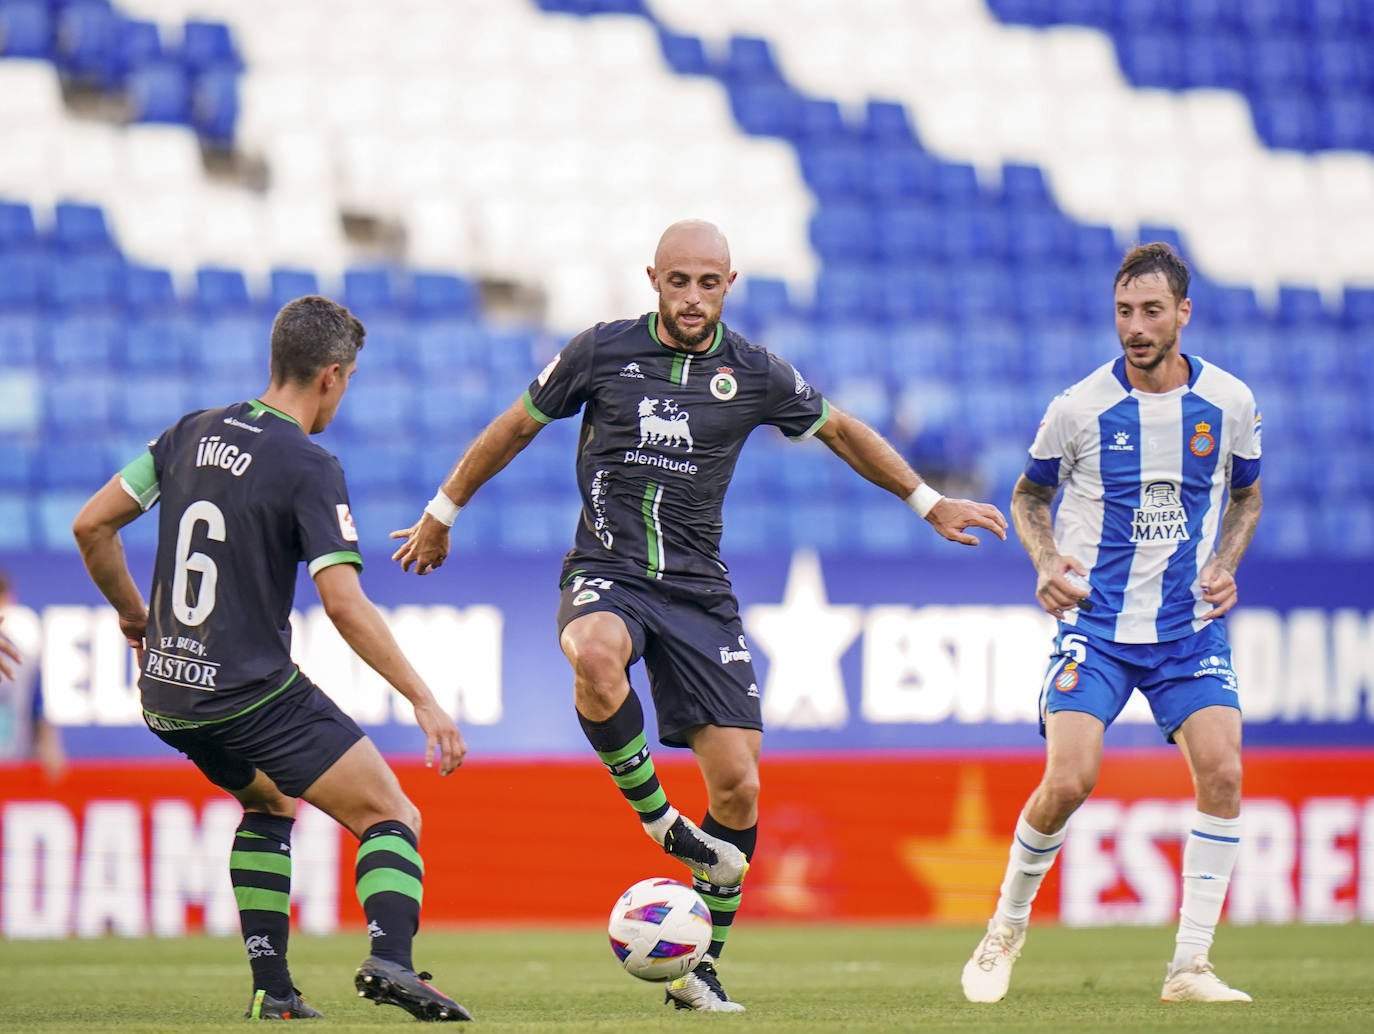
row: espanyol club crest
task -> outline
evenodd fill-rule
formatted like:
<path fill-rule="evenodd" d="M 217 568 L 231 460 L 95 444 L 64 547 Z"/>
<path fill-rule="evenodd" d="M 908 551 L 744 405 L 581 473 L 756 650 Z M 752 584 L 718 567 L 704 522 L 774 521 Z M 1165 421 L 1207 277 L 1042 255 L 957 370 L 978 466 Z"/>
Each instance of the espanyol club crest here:
<path fill-rule="evenodd" d="M 1206 421 L 1195 424 L 1195 432 L 1189 443 L 1190 450 L 1195 456 L 1204 457 L 1210 454 L 1215 447 L 1215 439 L 1211 432 L 1211 427 Z"/>
<path fill-rule="evenodd" d="M 717 399 L 723 401 L 728 401 L 736 395 L 738 387 L 731 368 L 727 367 L 720 367 L 711 378 L 709 388 L 712 395 Z"/>

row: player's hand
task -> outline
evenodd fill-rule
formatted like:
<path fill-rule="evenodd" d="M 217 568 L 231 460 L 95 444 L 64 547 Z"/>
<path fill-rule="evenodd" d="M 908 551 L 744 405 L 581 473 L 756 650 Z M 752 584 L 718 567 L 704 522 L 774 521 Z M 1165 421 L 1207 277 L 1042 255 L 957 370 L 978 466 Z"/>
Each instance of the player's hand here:
<path fill-rule="evenodd" d="M 394 552 L 391 560 L 399 562 L 404 571 L 409 571 L 413 564 L 416 575 L 425 575 L 441 567 L 450 552 L 450 528 L 426 513 L 412 527 L 391 532 L 389 537 L 393 539 L 404 538 L 406 542 Z"/>
<path fill-rule="evenodd" d="M 1202 599 L 1213 605 L 1213 609 L 1202 616 L 1203 620 L 1220 618 L 1233 608 L 1238 601 L 1238 587 L 1232 572 L 1216 560 L 1212 560 L 1204 569 L 1200 578 L 1200 585 L 1203 591 Z"/>
<path fill-rule="evenodd" d="M 447 776 L 461 766 L 466 755 L 467 749 L 463 736 L 452 718 L 435 703 L 418 705 L 414 708 L 416 720 L 426 737 L 425 767 L 433 767 L 437 761 L 440 776 Z"/>
<path fill-rule="evenodd" d="M 972 546 L 980 545 L 978 538 L 964 530 L 971 527 L 982 528 L 995 534 L 999 538 L 1005 541 L 1007 532 L 1007 520 L 995 505 L 945 497 L 937 501 L 926 516 L 926 520 L 945 538 L 951 541 Z"/>
<path fill-rule="evenodd" d="M 1055 555 L 1047 560 L 1038 571 L 1036 597 L 1044 610 L 1062 620 L 1067 610 L 1078 608 L 1082 610 L 1092 609 L 1088 599 L 1091 590 L 1086 579 L 1087 570 L 1075 557 Z"/>
<path fill-rule="evenodd" d="M 0 676 L 11 680 L 15 679 L 14 668 L 10 665 L 18 665 L 22 663 L 23 657 L 15 645 L 0 632 Z M 0 615 L 0 623 L 3 623 L 3 615 Z"/>
<path fill-rule="evenodd" d="M 145 657 L 146 643 L 146 630 L 148 619 L 147 611 L 138 614 L 129 616 L 119 615 L 119 626 L 126 639 L 126 643 L 135 651 L 139 671 L 142 671 Z"/>

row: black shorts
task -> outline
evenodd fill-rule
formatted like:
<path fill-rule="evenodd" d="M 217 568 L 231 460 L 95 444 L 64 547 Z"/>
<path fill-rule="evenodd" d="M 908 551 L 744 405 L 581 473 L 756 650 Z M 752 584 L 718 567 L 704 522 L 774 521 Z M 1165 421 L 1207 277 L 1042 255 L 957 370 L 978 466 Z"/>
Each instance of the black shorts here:
<path fill-rule="evenodd" d="M 575 618 L 594 612 L 611 612 L 621 617 L 629 630 L 634 648 L 630 664 L 642 657 L 648 675 L 660 740 L 665 746 L 687 747 L 686 732 L 703 725 L 763 730 L 759 690 L 736 599 L 728 590 L 704 590 L 642 579 L 621 579 L 580 575 L 563 586 L 557 618 L 559 633 Z"/>
<path fill-rule="evenodd" d="M 249 786 L 259 770 L 268 775 L 283 794 L 299 797 L 366 733 L 304 674 L 298 674 L 293 682 L 272 700 L 236 718 L 191 728 L 163 731 L 152 729 L 161 739 L 190 759 L 212 783 L 232 793 Z"/>

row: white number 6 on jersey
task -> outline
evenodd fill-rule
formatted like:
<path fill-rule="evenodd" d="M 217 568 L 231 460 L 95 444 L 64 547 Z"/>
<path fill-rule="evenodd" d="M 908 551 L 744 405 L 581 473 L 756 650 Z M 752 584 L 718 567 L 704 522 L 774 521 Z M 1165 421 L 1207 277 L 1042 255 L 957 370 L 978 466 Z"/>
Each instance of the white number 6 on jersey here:
<path fill-rule="evenodd" d="M 173 612 L 179 621 L 188 626 L 199 626 L 209 615 L 215 607 L 218 569 L 213 559 L 201 552 L 190 552 L 192 536 L 198 523 L 207 525 L 207 535 L 211 540 L 223 542 L 225 538 L 225 521 L 221 510 L 214 504 L 206 500 L 200 500 L 188 505 L 179 523 L 172 597 Z M 198 572 L 201 577 L 196 603 L 191 606 L 188 594 L 188 572 Z"/>

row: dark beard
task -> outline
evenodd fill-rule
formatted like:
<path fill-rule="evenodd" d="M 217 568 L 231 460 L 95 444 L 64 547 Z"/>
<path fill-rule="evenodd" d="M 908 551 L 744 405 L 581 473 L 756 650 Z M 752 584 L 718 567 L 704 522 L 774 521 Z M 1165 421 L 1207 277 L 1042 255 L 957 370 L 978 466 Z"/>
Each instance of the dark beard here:
<path fill-rule="evenodd" d="M 659 314 L 661 323 L 666 327 L 669 335 L 680 348 L 687 350 L 692 350 L 715 335 L 717 324 L 714 320 L 705 322 L 699 330 L 690 333 L 685 330 L 667 313 L 661 310 Z"/>

